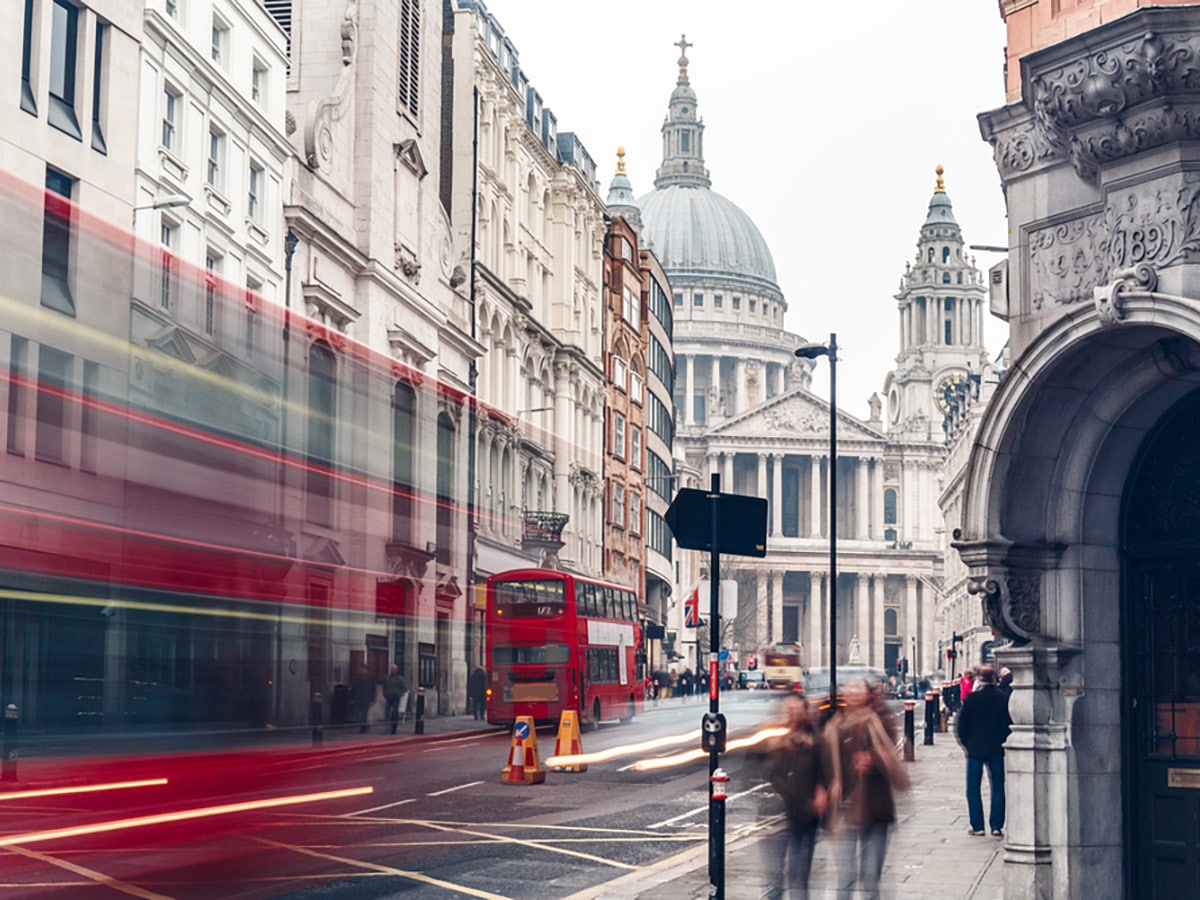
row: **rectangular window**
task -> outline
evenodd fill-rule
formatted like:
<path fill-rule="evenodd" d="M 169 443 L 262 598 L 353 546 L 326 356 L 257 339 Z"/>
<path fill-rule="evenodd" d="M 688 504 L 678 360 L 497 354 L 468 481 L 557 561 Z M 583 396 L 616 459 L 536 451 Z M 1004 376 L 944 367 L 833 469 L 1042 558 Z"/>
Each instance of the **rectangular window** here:
<path fill-rule="evenodd" d="M 229 26 L 222 20 L 214 14 L 211 32 L 211 59 L 220 68 L 227 68 L 229 33 Z"/>
<path fill-rule="evenodd" d="M 679 307 L 683 306 L 683 293 L 674 293 L 673 298 L 674 302 L 674 306 Z"/>
<path fill-rule="evenodd" d="M 630 387 L 629 391 L 631 399 L 636 403 L 641 404 L 644 399 L 644 382 L 641 376 L 635 372 L 630 372 Z"/>
<path fill-rule="evenodd" d="M 639 496 L 631 493 L 629 496 L 629 513 L 628 526 L 631 533 L 637 535 L 642 534 L 641 521 L 641 502 Z"/>
<path fill-rule="evenodd" d="M 247 206 L 247 214 L 253 221 L 259 221 L 261 195 L 263 184 L 263 168 L 252 162 L 249 169 L 249 176 Z"/>
<path fill-rule="evenodd" d="M 67 406 L 65 395 L 71 356 L 43 345 L 39 350 L 36 438 L 35 454 L 38 459 L 58 463 L 64 462 L 66 415 Z"/>
<path fill-rule="evenodd" d="M 81 428 L 80 469 L 87 472 L 96 472 L 99 416 L 97 410 L 99 378 L 99 367 L 97 363 L 85 361 L 83 375 L 83 404 L 81 412 Z"/>
<path fill-rule="evenodd" d="M 181 105 L 181 95 L 168 86 L 164 88 L 161 146 L 169 151 L 175 151 L 177 140 L 177 119 Z"/>
<path fill-rule="evenodd" d="M 73 209 L 71 202 L 74 180 L 52 168 L 47 168 L 44 207 L 42 261 L 42 305 L 72 316 L 76 313 L 69 282 Z"/>
<path fill-rule="evenodd" d="M 732 299 L 732 306 L 734 310 L 739 310 L 741 307 L 741 298 L 735 295 Z"/>
<path fill-rule="evenodd" d="M 642 465 L 641 461 L 642 447 L 642 432 L 640 428 L 635 426 L 630 426 L 630 443 L 629 462 L 634 468 L 641 469 Z"/>
<path fill-rule="evenodd" d="M 218 294 L 218 274 L 220 267 L 220 259 L 210 253 L 206 256 L 205 279 L 204 329 L 206 334 L 211 336 L 215 334 L 215 323 Z"/>
<path fill-rule="evenodd" d="M 37 107 L 31 80 L 33 65 L 32 53 L 33 45 L 32 39 L 34 7 L 33 0 L 25 0 L 24 5 L 25 9 L 22 52 L 22 84 L 20 104 L 21 108 L 32 115 L 37 115 Z"/>
<path fill-rule="evenodd" d="M 400 19 L 398 81 L 398 103 L 400 110 L 417 117 L 419 110 L 420 34 L 420 7 L 419 0 L 400 0 Z"/>
<path fill-rule="evenodd" d="M 171 308 L 173 288 L 176 275 L 176 255 L 172 252 L 177 241 L 177 228 L 164 220 L 160 229 L 161 256 L 160 291 L 160 305 L 162 309 L 167 310 Z"/>
<path fill-rule="evenodd" d="M 103 117 L 102 110 L 104 106 L 104 48 L 109 29 L 106 24 L 98 22 L 96 28 L 94 55 L 92 105 L 92 148 L 106 155 L 106 143 L 104 138 L 102 125 Z"/>
<path fill-rule="evenodd" d="M 624 459 L 626 450 L 626 420 L 623 415 L 616 413 L 613 420 L 612 451 L 618 458 Z"/>
<path fill-rule="evenodd" d="M 221 188 L 221 170 L 224 153 L 224 135 L 218 131 L 210 127 L 207 169 L 207 184 L 217 190 Z"/>
<path fill-rule="evenodd" d="M 704 298 L 702 293 L 693 293 L 693 303 L 694 307 L 702 307 Z"/>
<path fill-rule="evenodd" d="M 264 102 L 267 78 L 267 69 L 265 64 L 255 58 L 252 70 L 251 91 L 251 97 L 253 102 L 260 105 Z"/>
<path fill-rule="evenodd" d="M 253 358 L 256 353 L 258 338 L 258 315 L 256 307 L 257 302 L 255 294 L 262 285 L 253 279 L 247 279 L 246 315 L 245 326 L 246 352 L 248 358 Z"/>
<path fill-rule="evenodd" d="M 78 139 L 82 138 L 75 112 L 76 65 L 78 53 L 78 9 L 64 0 L 54 0 L 52 7 L 52 27 L 50 51 L 50 124 Z"/>
<path fill-rule="evenodd" d="M 626 391 L 627 379 L 627 365 L 621 357 L 614 355 L 612 359 L 612 377 L 614 385 L 622 391 Z"/>
<path fill-rule="evenodd" d="M 27 411 L 28 386 L 25 382 L 27 369 L 28 340 L 13 334 L 10 344 L 10 361 L 7 412 L 7 451 L 11 454 L 23 456 L 25 451 L 25 422 Z"/>
<path fill-rule="evenodd" d="M 719 294 L 715 294 L 713 300 L 713 304 L 714 308 L 723 308 L 723 295 Z"/>
<path fill-rule="evenodd" d="M 175 19 L 178 17 L 178 0 L 165 0 L 165 10 L 168 17 Z"/>
<path fill-rule="evenodd" d="M 690 152 L 690 139 L 691 133 L 687 129 L 680 132 L 681 144 L 680 150 L 685 153 Z"/>
<path fill-rule="evenodd" d="M 611 485 L 611 501 L 610 506 L 611 524 L 623 527 L 625 523 L 625 495 L 624 486 L 614 481 Z"/>
<path fill-rule="evenodd" d="M 753 314 L 757 312 L 757 301 L 751 298 L 749 306 L 749 312 Z"/>
<path fill-rule="evenodd" d="M 944 343 L 947 345 L 953 345 L 953 322 L 951 318 L 947 317 L 944 321 Z"/>

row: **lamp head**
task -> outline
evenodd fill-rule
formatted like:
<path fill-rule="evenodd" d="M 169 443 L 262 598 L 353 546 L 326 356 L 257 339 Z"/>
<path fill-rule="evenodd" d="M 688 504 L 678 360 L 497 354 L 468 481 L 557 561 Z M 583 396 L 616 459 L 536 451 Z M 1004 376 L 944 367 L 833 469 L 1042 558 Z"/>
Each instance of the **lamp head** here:
<path fill-rule="evenodd" d="M 807 343 L 802 345 L 796 350 L 794 355 L 799 358 L 812 359 L 822 356 L 828 356 L 830 353 L 829 345 L 817 343 Z"/>

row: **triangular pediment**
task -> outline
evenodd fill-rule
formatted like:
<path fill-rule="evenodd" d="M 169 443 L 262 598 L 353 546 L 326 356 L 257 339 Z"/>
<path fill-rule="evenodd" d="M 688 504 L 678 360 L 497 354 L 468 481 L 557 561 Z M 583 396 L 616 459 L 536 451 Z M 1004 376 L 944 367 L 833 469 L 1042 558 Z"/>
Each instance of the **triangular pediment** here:
<path fill-rule="evenodd" d="M 154 349 L 176 359 L 189 364 L 195 364 L 198 355 L 185 334 L 179 329 L 172 325 L 163 329 L 148 339 L 147 344 Z"/>
<path fill-rule="evenodd" d="M 399 159 L 415 174 L 418 179 L 423 178 L 428 170 L 425 164 L 418 144 L 415 139 L 407 139 L 395 145 L 395 150 Z"/>
<path fill-rule="evenodd" d="M 726 437 L 768 438 L 828 438 L 830 422 L 830 404 L 803 388 L 797 388 L 775 397 L 739 415 L 715 424 L 708 429 L 708 434 Z M 886 436 L 838 408 L 838 441 L 863 439 L 884 441 Z"/>

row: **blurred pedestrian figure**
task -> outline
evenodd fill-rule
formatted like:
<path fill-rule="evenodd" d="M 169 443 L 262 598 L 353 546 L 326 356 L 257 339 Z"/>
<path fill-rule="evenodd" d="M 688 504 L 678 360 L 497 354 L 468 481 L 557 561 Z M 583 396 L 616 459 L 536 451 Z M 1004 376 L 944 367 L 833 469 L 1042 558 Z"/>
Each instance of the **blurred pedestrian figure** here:
<path fill-rule="evenodd" d="M 705 697 L 709 692 L 709 679 L 707 671 L 701 670 L 697 676 L 695 684 L 695 692 L 698 696 Z"/>
<path fill-rule="evenodd" d="M 974 684 L 974 669 L 969 669 L 963 673 L 960 685 L 960 704 L 965 701 L 968 696 L 973 692 Z"/>
<path fill-rule="evenodd" d="M 368 729 L 367 721 L 369 710 L 375 699 L 377 684 L 366 666 L 361 666 L 351 686 L 351 699 L 355 720 L 359 725 L 361 733 L 366 733 Z"/>
<path fill-rule="evenodd" d="M 1000 670 L 998 685 L 998 689 L 1007 697 L 1011 696 L 1013 675 L 1011 668 L 1005 667 Z"/>
<path fill-rule="evenodd" d="M 396 734 L 399 720 L 401 699 L 407 694 L 407 684 L 401 673 L 398 665 L 392 664 L 383 684 L 383 692 L 386 705 L 386 718 L 390 725 L 390 734 Z"/>
<path fill-rule="evenodd" d="M 1011 719 L 1008 709 L 1008 697 L 997 687 L 995 671 L 992 666 L 983 666 L 977 675 L 983 686 L 965 699 L 957 721 L 957 736 L 967 756 L 967 770 L 966 789 L 971 836 L 985 835 L 981 789 L 983 770 L 987 768 L 991 793 L 988 823 L 993 836 L 1002 836 L 1005 822 L 1004 743 L 1011 730 Z"/>
<path fill-rule="evenodd" d="M 773 873 L 771 889 L 767 896 L 779 900 L 807 900 L 808 884 L 819 822 L 827 810 L 831 777 L 829 758 L 807 702 L 800 697 L 789 697 L 784 700 L 784 724 L 788 733 L 769 741 L 759 759 L 774 793 L 764 798 L 764 813 L 785 813 L 784 828 L 762 839 L 766 870 Z"/>
<path fill-rule="evenodd" d="M 475 720 L 483 720 L 486 715 L 486 672 L 482 667 L 477 665 L 471 673 L 468 679 L 468 707 Z"/>
<path fill-rule="evenodd" d="M 851 897 L 851 889 L 856 883 L 859 897 L 875 898 L 879 896 L 879 882 L 886 850 L 889 829 L 896 819 L 894 791 L 908 789 L 908 776 L 897 754 L 895 743 L 874 706 L 867 686 L 860 681 L 848 681 L 841 687 L 845 708 L 838 711 L 826 725 L 826 740 L 829 745 L 833 774 L 831 797 L 836 818 L 832 826 L 843 831 L 838 847 L 837 896 Z"/>
<path fill-rule="evenodd" d="M 690 698 L 692 691 L 692 673 L 690 667 L 686 667 L 684 672 L 679 675 L 677 684 L 678 694 L 685 698 Z"/>

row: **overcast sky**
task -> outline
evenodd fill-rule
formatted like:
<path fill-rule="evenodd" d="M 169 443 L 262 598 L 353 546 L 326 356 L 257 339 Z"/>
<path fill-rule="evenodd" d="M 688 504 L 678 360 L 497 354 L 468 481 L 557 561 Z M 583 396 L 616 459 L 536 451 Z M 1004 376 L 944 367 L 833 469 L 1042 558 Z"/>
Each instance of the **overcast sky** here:
<path fill-rule="evenodd" d="M 894 298 L 906 261 L 913 258 L 940 162 L 945 168 L 946 187 L 967 244 L 1007 245 L 1004 202 L 990 147 L 979 136 L 976 114 L 1003 106 L 1004 27 L 995 0 L 840 0 L 785 2 L 706 0 L 484 0 L 518 50 L 520 65 L 557 118 L 559 130 L 576 132 L 598 164 L 602 196 L 614 176 L 617 145 L 625 146 L 628 173 L 638 197 L 651 190 L 661 155 L 661 127 L 677 76 L 680 34 L 688 39 L 689 73 L 705 128 L 704 151 L 714 190 L 737 204 L 753 218 L 773 253 L 779 285 L 789 304 L 785 327 L 809 340 L 825 340 L 836 331 L 839 345 L 839 408 L 866 419 L 868 396 L 880 388 L 898 350 L 898 315 Z M 987 344 L 993 360 L 1007 337 L 1006 323 L 988 317 Z M 828 396 L 827 365 L 818 364 L 814 389 Z M 1000 257 L 978 251 L 976 264 L 984 271 Z"/>

